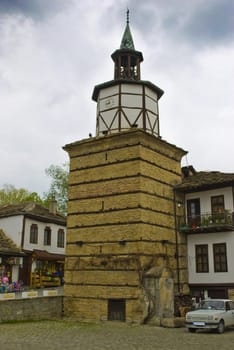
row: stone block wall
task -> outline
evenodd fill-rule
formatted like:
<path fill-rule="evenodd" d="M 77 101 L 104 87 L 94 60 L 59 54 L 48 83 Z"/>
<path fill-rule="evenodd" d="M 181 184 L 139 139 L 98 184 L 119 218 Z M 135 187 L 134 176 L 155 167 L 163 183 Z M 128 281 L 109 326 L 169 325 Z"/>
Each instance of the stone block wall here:
<path fill-rule="evenodd" d="M 178 290 L 178 283 L 187 284 L 185 240 L 176 230 L 175 209 L 175 202 L 173 186 L 181 181 L 180 161 L 185 152 L 177 147 L 159 139 L 140 130 L 135 130 L 117 134 L 80 141 L 66 146 L 65 150 L 69 153 L 70 159 L 69 197 L 67 227 L 67 257 L 65 267 L 65 290 L 64 307 L 65 315 L 69 314 L 80 319 L 91 320 L 98 320 L 108 318 L 108 300 L 126 300 L 125 317 L 129 320 L 141 322 L 147 305 L 148 296 L 143 283 L 144 273 L 154 266 L 160 266 L 168 268 L 172 271 L 173 290 Z"/>

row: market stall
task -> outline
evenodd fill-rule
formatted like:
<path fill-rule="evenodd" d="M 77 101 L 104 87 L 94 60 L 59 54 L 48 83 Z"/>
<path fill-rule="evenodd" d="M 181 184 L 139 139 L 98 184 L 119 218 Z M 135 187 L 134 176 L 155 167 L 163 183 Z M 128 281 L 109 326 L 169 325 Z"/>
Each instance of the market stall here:
<path fill-rule="evenodd" d="M 65 256 L 60 254 L 53 254 L 46 251 L 34 250 L 32 256 L 32 269 L 30 283 L 30 287 L 34 288 L 51 287 L 55 287 L 59 286 L 63 284 L 64 266 Z"/>

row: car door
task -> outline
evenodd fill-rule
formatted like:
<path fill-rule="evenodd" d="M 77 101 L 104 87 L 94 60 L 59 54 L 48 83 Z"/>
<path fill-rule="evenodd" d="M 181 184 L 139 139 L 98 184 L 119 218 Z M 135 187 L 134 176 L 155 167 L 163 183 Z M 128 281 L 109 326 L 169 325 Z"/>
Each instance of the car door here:
<path fill-rule="evenodd" d="M 228 326 L 234 325 L 234 306 L 232 302 L 227 301 L 225 304 L 225 325 Z"/>
<path fill-rule="evenodd" d="M 230 307 L 231 311 L 230 309 L 231 315 L 231 321 L 232 323 L 230 324 L 234 325 L 234 302 L 232 301 L 230 301 Z"/>

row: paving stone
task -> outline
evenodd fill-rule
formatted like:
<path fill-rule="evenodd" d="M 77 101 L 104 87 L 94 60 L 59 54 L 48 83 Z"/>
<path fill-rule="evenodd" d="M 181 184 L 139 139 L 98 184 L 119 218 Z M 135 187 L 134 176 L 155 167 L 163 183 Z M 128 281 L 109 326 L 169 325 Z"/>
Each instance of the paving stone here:
<path fill-rule="evenodd" d="M 227 330 L 224 334 L 201 332 L 191 334 L 184 328 L 166 328 L 149 326 L 131 325 L 120 323 L 109 322 L 100 324 L 95 324 L 81 323 L 69 320 L 61 321 L 20 322 L 12 323 L 0 323 L 0 349 L 9 350 L 15 349 L 20 350 L 40 350 L 44 349 L 49 350 L 120 350 L 149 350 L 153 349 L 168 350 L 229 350 L 233 348 L 234 340 L 234 329 Z"/>

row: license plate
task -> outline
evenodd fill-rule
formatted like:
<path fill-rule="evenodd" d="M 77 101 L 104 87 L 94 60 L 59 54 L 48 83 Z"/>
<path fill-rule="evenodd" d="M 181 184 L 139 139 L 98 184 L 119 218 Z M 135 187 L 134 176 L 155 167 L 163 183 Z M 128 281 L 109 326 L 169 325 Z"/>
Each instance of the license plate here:
<path fill-rule="evenodd" d="M 198 326 L 205 326 L 205 322 L 193 322 L 193 325 Z"/>

